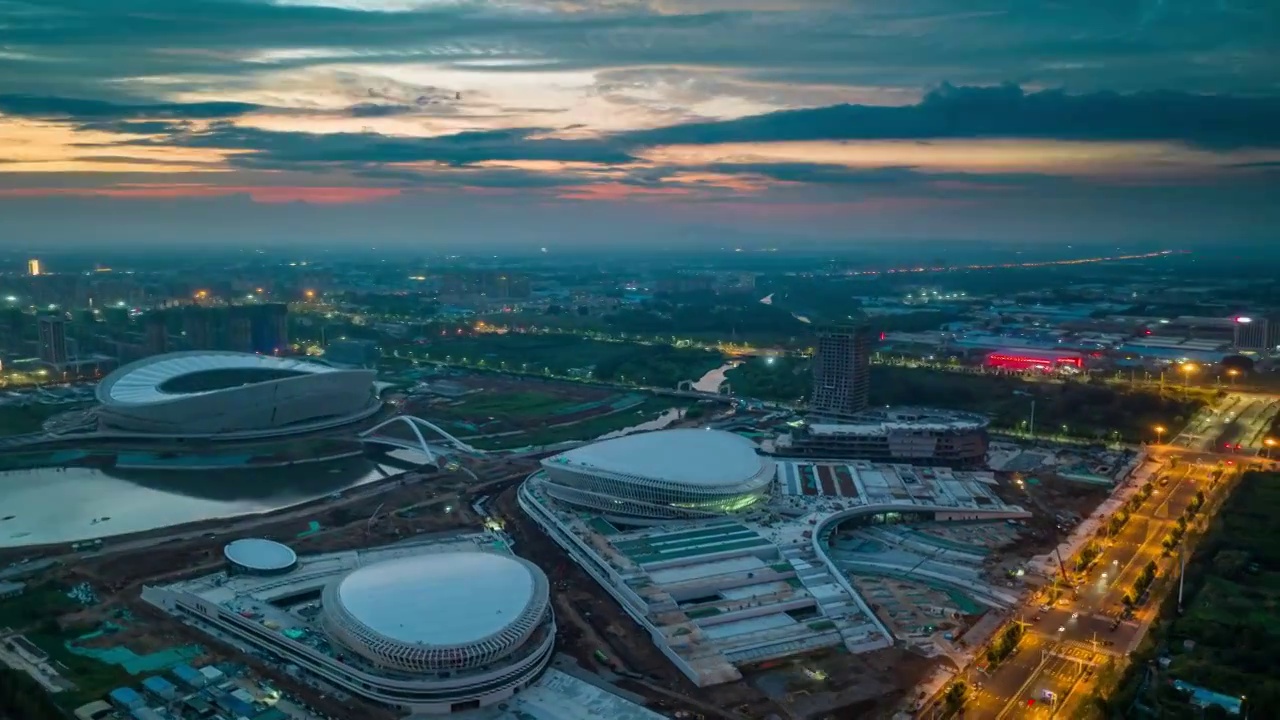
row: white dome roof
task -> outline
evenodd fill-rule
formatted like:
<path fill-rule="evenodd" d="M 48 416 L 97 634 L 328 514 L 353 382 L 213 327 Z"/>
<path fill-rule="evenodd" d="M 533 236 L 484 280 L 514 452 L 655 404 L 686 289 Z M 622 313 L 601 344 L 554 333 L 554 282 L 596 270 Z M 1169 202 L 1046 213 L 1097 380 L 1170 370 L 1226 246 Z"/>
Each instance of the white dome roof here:
<path fill-rule="evenodd" d="M 213 371 L 237 370 L 294 373 L 301 375 L 335 372 L 336 368 L 302 359 L 284 358 L 246 353 L 214 351 L 192 351 L 157 355 L 123 366 L 106 377 L 98 386 L 97 399 L 104 404 L 141 405 L 218 392 L 229 389 L 224 387 L 188 392 L 167 392 L 160 386 L 182 376 Z M 270 377 L 263 380 L 278 379 Z"/>
<path fill-rule="evenodd" d="M 289 569 L 297 563 L 296 553 L 286 545 L 270 540 L 258 538 L 246 538 L 233 541 L 224 547 L 224 555 L 228 561 L 247 569 L 267 572 Z"/>
<path fill-rule="evenodd" d="M 381 562 L 355 570 L 338 582 L 336 597 L 348 620 L 379 636 L 400 644 L 439 647 L 462 647 L 474 645 L 502 632 L 523 619 L 529 609 L 538 602 L 535 591 L 541 585 L 545 594 L 545 577 L 540 584 L 530 564 L 510 556 L 484 552 L 448 552 L 407 557 Z"/>
<path fill-rule="evenodd" d="M 545 466 L 567 466 L 581 470 L 626 474 L 694 487 L 710 488 L 736 485 L 751 481 L 764 473 L 772 475 L 772 460 L 757 453 L 757 444 L 746 438 L 730 432 L 708 429 L 674 429 L 635 434 L 597 442 L 559 454 L 543 462 Z"/>

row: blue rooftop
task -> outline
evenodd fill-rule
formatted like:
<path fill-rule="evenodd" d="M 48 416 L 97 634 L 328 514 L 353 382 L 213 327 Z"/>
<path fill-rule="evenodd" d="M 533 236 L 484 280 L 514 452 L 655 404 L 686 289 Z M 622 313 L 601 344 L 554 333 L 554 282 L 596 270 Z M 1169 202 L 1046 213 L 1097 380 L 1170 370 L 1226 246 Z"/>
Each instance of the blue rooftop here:
<path fill-rule="evenodd" d="M 174 685 L 160 676 L 153 676 L 145 679 L 142 682 L 143 687 L 154 692 L 160 693 L 164 693 L 176 690 Z"/>
<path fill-rule="evenodd" d="M 122 706 L 131 708 L 146 704 L 143 698 L 137 691 L 129 687 L 122 687 L 111 691 L 109 694 L 110 699 L 115 703 Z"/>

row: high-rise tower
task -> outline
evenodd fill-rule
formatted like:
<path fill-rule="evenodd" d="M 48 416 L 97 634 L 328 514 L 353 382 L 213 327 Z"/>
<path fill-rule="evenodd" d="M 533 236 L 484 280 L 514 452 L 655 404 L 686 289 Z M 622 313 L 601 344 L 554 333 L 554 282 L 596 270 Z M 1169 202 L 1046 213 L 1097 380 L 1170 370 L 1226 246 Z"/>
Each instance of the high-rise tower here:
<path fill-rule="evenodd" d="M 833 326 L 821 331 L 812 365 L 813 371 L 813 388 L 809 411 L 819 420 L 841 421 L 865 409 L 868 404 L 870 331 L 864 326 Z"/>

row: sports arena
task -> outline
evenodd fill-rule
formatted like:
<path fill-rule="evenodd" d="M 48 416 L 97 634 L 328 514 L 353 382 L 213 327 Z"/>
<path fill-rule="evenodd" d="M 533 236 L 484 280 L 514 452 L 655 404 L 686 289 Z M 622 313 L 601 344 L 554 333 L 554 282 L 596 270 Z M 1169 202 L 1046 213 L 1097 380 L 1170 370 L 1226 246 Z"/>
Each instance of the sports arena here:
<path fill-rule="evenodd" d="M 286 435 L 335 427 L 361 420 L 377 412 L 381 406 L 374 390 L 375 371 L 364 369 L 341 369 L 306 360 L 230 352 L 196 351 L 157 355 L 122 366 L 98 384 L 99 418 L 105 430 L 162 437 L 245 439 Z"/>
<path fill-rule="evenodd" d="M 503 702 L 536 680 L 551 660 L 556 631 L 546 577 L 537 566 L 509 553 L 499 537 L 483 533 L 439 540 L 297 558 L 287 547 L 265 540 L 239 541 L 240 547 L 227 546 L 227 571 L 163 587 L 145 587 L 142 598 L 195 625 L 225 635 L 279 663 L 294 665 L 321 682 L 382 705 L 419 714 L 446 714 Z"/>
<path fill-rule="evenodd" d="M 631 521 L 711 517 L 751 507 L 767 495 L 775 473 L 774 460 L 761 453 L 753 441 L 730 432 L 698 429 L 676 429 L 629 435 L 586 445 L 542 460 L 542 471 L 534 479 L 548 496 L 568 505 Z"/>

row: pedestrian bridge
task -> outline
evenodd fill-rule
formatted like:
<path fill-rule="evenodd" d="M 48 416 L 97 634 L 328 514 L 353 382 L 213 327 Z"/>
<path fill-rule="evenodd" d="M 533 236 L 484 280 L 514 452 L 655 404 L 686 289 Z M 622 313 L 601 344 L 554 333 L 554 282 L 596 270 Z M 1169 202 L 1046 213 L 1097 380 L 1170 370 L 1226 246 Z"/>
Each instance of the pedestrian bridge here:
<path fill-rule="evenodd" d="M 437 457 L 453 453 L 460 453 L 477 456 L 486 455 L 486 451 L 480 450 L 462 441 L 428 420 L 409 415 L 396 415 L 359 434 L 359 438 L 365 442 L 423 452 L 427 456 L 429 464 L 438 464 Z M 391 430 L 398 430 L 408 437 L 400 437 L 389 432 Z"/>

